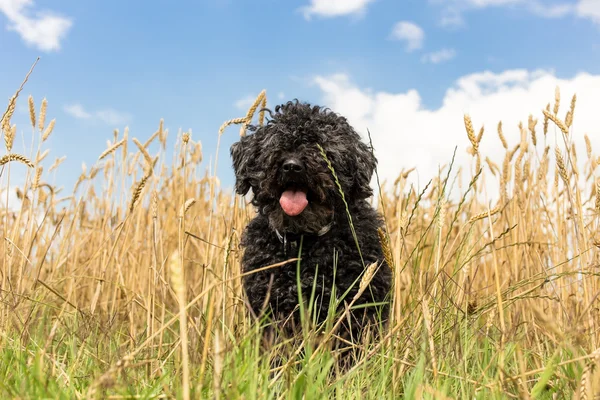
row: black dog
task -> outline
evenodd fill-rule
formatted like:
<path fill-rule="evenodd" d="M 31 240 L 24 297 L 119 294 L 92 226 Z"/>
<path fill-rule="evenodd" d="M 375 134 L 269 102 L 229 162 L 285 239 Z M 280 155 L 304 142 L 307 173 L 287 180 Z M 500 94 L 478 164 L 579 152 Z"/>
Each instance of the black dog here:
<path fill-rule="evenodd" d="M 378 262 L 379 267 L 366 289 L 354 303 L 354 307 L 336 334 L 346 341 L 357 343 L 369 324 L 386 320 L 389 312 L 388 296 L 392 281 L 392 273 L 383 256 L 377 230 L 384 225 L 382 219 L 366 200 L 373 194 L 369 184 L 377 162 L 371 150 L 344 118 L 327 109 L 295 101 L 276 106 L 275 111 L 266 110 L 271 117 L 263 127 L 249 126 L 250 135 L 243 137 L 230 148 L 236 179 L 235 189 L 242 196 L 253 190 L 252 202 L 259 213 L 248 225 L 243 235 L 241 244 L 245 249 L 242 261 L 244 273 L 297 257 L 301 258 L 298 278 L 297 261 L 248 275 L 244 279 L 243 284 L 250 306 L 256 315 L 269 312 L 286 334 L 293 334 L 300 323 L 298 287 L 300 281 L 302 300 L 307 301 L 313 296 L 317 323 L 326 320 L 331 300 L 335 301 L 349 291 L 338 305 L 340 310 L 353 299 L 359 290 L 359 284 L 367 266 Z M 317 145 L 321 146 L 335 172 L 336 179 Z"/>

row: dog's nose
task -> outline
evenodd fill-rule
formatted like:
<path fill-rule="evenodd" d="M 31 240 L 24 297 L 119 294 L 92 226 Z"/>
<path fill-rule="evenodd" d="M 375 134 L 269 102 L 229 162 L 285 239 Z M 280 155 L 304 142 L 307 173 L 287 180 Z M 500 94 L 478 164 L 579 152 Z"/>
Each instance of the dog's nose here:
<path fill-rule="evenodd" d="M 304 168 L 302 162 L 297 159 L 292 158 L 285 161 L 284 162 L 282 168 L 284 173 L 299 173 L 303 172 Z"/>

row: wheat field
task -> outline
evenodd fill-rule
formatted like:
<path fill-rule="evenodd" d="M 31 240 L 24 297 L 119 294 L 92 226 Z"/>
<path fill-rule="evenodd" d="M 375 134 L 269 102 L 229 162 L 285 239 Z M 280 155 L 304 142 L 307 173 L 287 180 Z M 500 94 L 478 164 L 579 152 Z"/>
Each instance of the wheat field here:
<path fill-rule="evenodd" d="M 517 127 L 477 128 L 468 114 L 463 117 L 472 161 L 469 169 L 454 168 L 452 160 L 422 189 L 408 185 L 411 170 L 398 170 L 398 178 L 379 194 L 375 204 L 385 216 L 388 231 L 379 238 L 394 273 L 391 320 L 381 339 L 357 343 L 361 356 L 349 371 L 338 371 L 332 354 L 310 341 L 314 331 L 304 331 L 304 340 L 261 351 L 260 330 L 264 323 L 254 321 L 247 311 L 241 287 L 239 236 L 254 212 L 247 200 L 219 188 L 218 168 L 230 160 L 204 161 L 201 143 L 188 132 L 170 133 L 161 119 L 155 133 L 135 137 L 126 129 L 107 135 L 107 149 L 97 149 L 98 162 L 84 169 L 70 194 L 48 183 L 61 167 L 62 157 L 45 170 L 40 165 L 50 152 L 47 143 L 55 123 L 46 99 L 38 103 L 29 96 L 30 127 L 19 127 L 33 142 L 30 155 L 12 153 L 17 127 L 10 122 L 18 101 L 26 102 L 20 88 L 10 100 L 1 122 L 5 151 L 0 157 L 0 354 L 0 394 L 10 398 L 98 398 L 119 399 L 166 398 L 267 399 L 363 398 L 452 399 L 554 398 L 600 399 L 600 317 L 598 299 L 600 292 L 600 184 L 597 177 L 599 160 L 586 136 L 586 149 L 575 149 L 572 137 L 584 134 L 570 129 L 577 115 L 575 95 L 568 110 L 560 109 L 560 90 L 547 106 L 531 104 L 533 113 L 543 108 L 543 121 L 530 118 Z M 244 133 L 247 123 L 263 123 L 267 95 L 262 92 L 246 115 L 226 122 L 215 135 Z M 19 207 L 8 207 L 13 164 L 27 165 L 27 180 L 16 189 Z M 479 151 L 481 139 L 495 140 L 505 153 L 501 166 Z M 520 129 L 521 143 L 507 143 L 502 129 Z M 492 186 L 499 192 L 499 199 L 488 204 L 483 193 Z M 285 361 L 276 366 L 271 362 L 276 355 Z"/>

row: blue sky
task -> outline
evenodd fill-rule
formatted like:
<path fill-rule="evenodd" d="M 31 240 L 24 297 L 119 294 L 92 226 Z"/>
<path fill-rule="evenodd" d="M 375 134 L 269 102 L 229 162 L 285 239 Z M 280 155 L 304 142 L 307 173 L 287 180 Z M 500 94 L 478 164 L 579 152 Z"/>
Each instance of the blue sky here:
<path fill-rule="evenodd" d="M 384 177 L 391 178 L 403 168 L 418 166 L 422 180 L 435 172 L 437 166 L 450 160 L 455 145 L 464 154 L 466 137 L 461 126 L 463 112 L 471 113 L 476 125 L 493 126 L 500 119 L 518 123 L 553 99 L 555 85 L 560 84 L 567 102 L 574 91 L 588 103 L 589 115 L 582 115 L 581 126 L 592 135 L 600 124 L 594 108 L 600 98 L 600 0 L 296 0 L 112 1 L 83 1 L 0 0 L 0 52 L 3 56 L 0 90 L 8 101 L 37 55 L 42 57 L 21 98 L 19 111 L 13 119 L 28 142 L 31 134 L 27 124 L 26 95 L 32 94 L 38 105 L 44 96 L 49 100 L 48 117 L 58 119 L 50 143 L 52 159 L 67 155 L 58 180 L 69 188 L 79 176 L 82 161 L 90 167 L 105 148 L 114 128 L 130 127 L 130 137 L 147 138 L 155 131 L 160 118 L 164 118 L 173 145 L 178 128 L 193 130 L 192 138 L 202 141 L 206 163 L 214 157 L 218 126 L 225 120 L 243 115 L 248 99 L 266 88 L 270 106 L 294 98 L 327 105 L 348 117 L 359 131 L 372 130 Z M 237 137 L 237 129 L 231 129 L 223 139 L 218 173 L 225 187 L 233 183 L 227 154 L 229 146 Z M 490 136 L 486 149 L 492 157 L 499 148 Z M 518 132 L 508 133 L 509 137 L 518 138 Z M 20 141 L 14 150 L 23 150 Z"/>

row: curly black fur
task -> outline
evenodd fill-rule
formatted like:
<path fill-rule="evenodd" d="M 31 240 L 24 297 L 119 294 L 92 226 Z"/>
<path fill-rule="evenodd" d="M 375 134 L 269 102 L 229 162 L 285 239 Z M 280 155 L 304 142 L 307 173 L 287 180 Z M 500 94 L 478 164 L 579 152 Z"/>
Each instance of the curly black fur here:
<path fill-rule="evenodd" d="M 298 256 L 300 237 L 302 241 L 300 273 L 303 300 L 310 299 L 314 284 L 317 318 L 318 323 L 325 320 L 334 288 L 337 298 L 350 289 L 345 299 L 348 304 L 359 289 L 359 282 L 367 266 L 374 262 L 382 263 L 369 286 L 355 304 L 379 303 L 379 306 L 361 307 L 351 312 L 351 323 L 343 325 L 338 335 L 354 342 L 359 340 L 367 325 L 387 318 L 389 309 L 387 298 L 392 281 L 390 268 L 385 262 L 376 230 L 384 225 L 382 219 L 366 200 L 372 195 L 370 183 L 377 162 L 371 150 L 344 118 L 327 109 L 295 101 L 276 106 L 274 112 L 267 110 L 270 118 L 263 127 L 250 127 L 250 134 L 231 146 L 231 153 L 236 179 L 235 191 L 244 196 L 252 189 L 252 202 L 259 212 L 245 230 L 241 244 L 245 249 L 242 262 L 244 272 L 248 272 Z M 269 310 L 276 321 L 286 321 L 283 331 L 291 334 L 299 323 L 296 261 L 280 267 L 248 275 L 244 278 L 243 284 L 250 306 L 256 315 Z M 298 160 L 305 169 L 292 183 L 303 188 L 307 192 L 308 205 L 298 216 L 288 216 L 278 202 L 283 192 L 290 184 L 282 170 L 283 163 L 291 158 Z M 334 169 L 349 208 L 360 251 L 353 236 L 345 206 L 334 178 L 316 144 L 323 148 Z"/>

